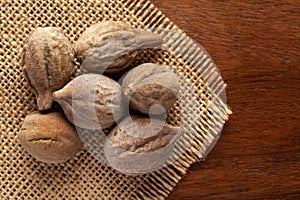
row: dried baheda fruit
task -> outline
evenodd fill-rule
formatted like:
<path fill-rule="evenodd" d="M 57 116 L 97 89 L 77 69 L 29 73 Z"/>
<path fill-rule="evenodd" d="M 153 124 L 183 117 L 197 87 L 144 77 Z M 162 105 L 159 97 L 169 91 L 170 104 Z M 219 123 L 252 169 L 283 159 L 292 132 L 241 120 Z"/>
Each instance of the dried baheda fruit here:
<path fill-rule="evenodd" d="M 31 34 L 26 41 L 23 49 L 21 65 L 23 66 L 23 71 L 26 78 L 37 97 L 37 105 L 39 110 L 45 110 L 50 109 L 53 101 L 52 93 L 61 88 L 70 80 L 71 75 L 74 71 L 74 53 L 71 44 L 65 36 L 59 29 L 52 27 L 47 27 L 43 28 L 38 28 L 34 31 Z"/>
<path fill-rule="evenodd" d="M 125 106 L 123 106 L 122 93 L 121 86 L 115 81 L 105 76 L 97 74 L 86 74 L 77 77 L 70 82 L 64 87 L 60 90 L 56 91 L 53 95 L 55 100 L 60 104 L 63 109 L 65 114 L 70 121 L 76 126 L 92 130 L 109 128 L 111 126 L 124 115 L 125 111 Z"/>
<path fill-rule="evenodd" d="M 83 68 L 89 71 L 103 73 L 104 71 L 108 73 L 114 73 L 122 70 L 129 66 L 140 52 L 146 49 L 159 47 L 163 44 L 163 40 L 160 35 L 147 31 L 136 29 L 123 22 L 117 21 L 105 21 L 93 25 L 83 32 L 76 44 L 75 51 L 76 55 L 82 63 Z"/>
<path fill-rule="evenodd" d="M 132 116 L 125 119 L 116 127 L 110 132 L 104 146 L 104 150 L 106 159 L 110 165 L 110 166 L 119 171 L 126 174 L 140 174 L 149 172 L 157 169 L 163 166 L 167 161 L 171 154 L 178 137 L 179 137 L 181 132 L 179 127 L 175 127 L 157 119 L 138 116 Z"/>
<path fill-rule="evenodd" d="M 39 112 L 35 112 L 26 116 L 20 131 L 18 135 L 21 143 L 24 149 L 35 158 L 40 161 L 47 163 L 59 163 L 64 162 L 70 159 L 77 153 L 82 150 L 83 146 L 81 141 L 74 127 L 65 117 L 62 113 L 56 112 L 51 113 L 43 114 Z"/>
<path fill-rule="evenodd" d="M 170 110 L 174 105 L 177 99 L 177 95 L 180 88 L 180 80 L 178 76 L 168 67 L 164 65 L 155 64 L 149 63 L 145 63 L 129 71 L 127 75 L 123 78 L 122 88 L 124 93 L 132 108 L 146 114 L 151 114 L 156 115 L 163 114 L 170 111 Z M 161 106 L 154 106 L 159 105 Z"/>

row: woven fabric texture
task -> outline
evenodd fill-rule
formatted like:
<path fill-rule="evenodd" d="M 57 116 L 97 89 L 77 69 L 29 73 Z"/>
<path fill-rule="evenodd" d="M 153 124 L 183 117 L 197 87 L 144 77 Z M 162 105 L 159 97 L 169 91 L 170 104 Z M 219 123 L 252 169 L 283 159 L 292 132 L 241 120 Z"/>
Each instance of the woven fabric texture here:
<path fill-rule="evenodd" d="M 1 127 L 0 138 L 0 176 L 1 190 L 0 199 L 165 199 L 187 171 L 191 164 L 204 158 L 214 145 L 230 112 L 226 104 L 225 85 L 214 63 L 206 52 L 158 10 L 151 2 L 144 0 L 93 0 L 71 1 L 56 0 L 48 1 L 38 1 L 30 0 L 19 1 L 1 0 L 0 7 L 1 11 L 0 34 L 0 76 L 1 80 L 0 101 L 0 123 Z M 35 28 L 50 26 L 59 27 L 74 45 L 82 32 L 91 25 L 104 20 L 124 21 L 136 28 L 151 30 L 163 36 L 165 43 L 164 49 L 158 50 L 148 50 L 138 57 L 137 61 L 133 65 L 148 62 L 167 64 L 186 81 L 179 101 L 168 117 L 168 122 L 174 125 L 183 124 L 185 133 L 179 141 L 173 155 L 178 155 L 175 162 L 157 171 L 143 175 L 133 176 L 124 175 L 99 162 L 88 150 L 83 151 L 67 162 L 60 164 L 46 164 L 37 161 L 24 151 L 18 140 L 18 132 L 26 115 L 32 111 L 37 110 L 35 97 L 25 80 L 20 64 L 20 54 L 26 38 Z M 186 146 L 188 150 L 181 152 L 180 146 Z M 177 105 L 181 103 L 185 104 L 183 108 Z M 190 98 L 192 93 L 194 98 Z"/>

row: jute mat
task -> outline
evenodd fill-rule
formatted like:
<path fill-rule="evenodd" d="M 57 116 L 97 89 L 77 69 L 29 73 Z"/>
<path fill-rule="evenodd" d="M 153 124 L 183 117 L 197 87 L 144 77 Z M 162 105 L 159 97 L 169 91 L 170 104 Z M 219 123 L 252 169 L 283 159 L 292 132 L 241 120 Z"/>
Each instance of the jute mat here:
<path fill-rule="evenodd" d="M 1 79 L 0 102 L 0 120 L 1 124 L 0 141 L 0 163 L 1 199 L 163 199 L 167 197 L 175 186 L 186 173 L 190 165 L 204 158 L 214 145 L 218 138 L 230 111 L 226 104 L 225 85 L 214 63 L 206 52 L 158 10 L 151 2 L 144 0 L 101 0 L 64 1 L 62 0 L 42 1 L 27 0 L 21 1 L 1 0 L 0 45 L 0 75 Z M 74 44 L 82 32 L 90 25 L 105 20 L 117 20 L 126 22 L 137 28 L 148 29 L 164 36 L 165 46 L 163 50 L 149 50 L 143 53 L 133 65 L 145 62 L 163 63 L 171 66 L 185 80 L 189 90 L 182 91 L 182 97 L 179 101 L 184 103 L 184 107 L 175 106 L 168 117 L 169 123 L 176 125 L 185 122 L 185 132 L 176 147 L 185 146 L 189 148 L 181 153 L 182 147 L 174 151 L 174 155 L 178 155 L 175 162 L 157 171 L 143 175 L 133 176 L 124 175 L 112 169 L 98 160 L 87 150 L 81 152 L 68 162 L 61 164 L 46 164 L 37 161 L 24 151 L 19 142 L 17 135 L 26 114 L 37 110 L 35 97 L 24 78 L 20 64 L 20 54 L 26 38 L 37 27 L 53 26 L 61 29 L 70 40 Z M 193 98 L 188 97 L 192 92 Z"/>

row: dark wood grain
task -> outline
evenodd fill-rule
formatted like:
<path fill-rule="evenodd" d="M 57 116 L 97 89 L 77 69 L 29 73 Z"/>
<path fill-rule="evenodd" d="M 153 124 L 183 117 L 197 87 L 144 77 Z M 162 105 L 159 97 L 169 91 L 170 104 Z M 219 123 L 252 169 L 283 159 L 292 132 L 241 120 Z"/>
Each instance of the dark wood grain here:
<path fill-rule="evenodd" d="M 216 146 L 205 161 L 193 165 L 187 175 L 178 185 L 168 199 L 300 199 L 300 150 L 299 146 L 300 138 L 300 38 L 300 0 L 250 0 L 246 1 L 234 0 L 225 1 L 221 0 L 166 0 L 162 1 L 152 0 L 155 5 L 168 17 L 191 37 L 201 44 L 208 51 L 219 68 L 223 78 L 228 85 L 227 90 L 228 103 L 233 111 Z"/>

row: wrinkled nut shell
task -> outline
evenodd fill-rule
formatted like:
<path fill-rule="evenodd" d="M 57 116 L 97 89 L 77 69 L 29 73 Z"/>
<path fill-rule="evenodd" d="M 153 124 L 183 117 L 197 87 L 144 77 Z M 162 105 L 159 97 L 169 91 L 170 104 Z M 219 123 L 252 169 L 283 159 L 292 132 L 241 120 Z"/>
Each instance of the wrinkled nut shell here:
<path fill-rule="evenodd" d="M 97 74 L 86 74 L 75 78 L 63 88 L 53 94 L 54 100 L 58 102 L 62 107 L 67 118 L 76 126 L 87 129 L 93 130 L 109 128 L 110 127 L 125 114 L 125 107 L 123 103 L 121 86 L 115 81 L 105 76 Z"/>
<path fill-rule="evenodd" d="M 115 128 L 109 133 L 108 138 L 105 144 L 104 149 L 105 155 L 108 162 L 114 169 L 126 174 L 141 174 L 155 170 L 165 164 L 171 153 L 177 138 L 180 136 L 180 128 L 169 125 L 157 119 L 152 119 L 139 116 L 134 116 L 125 119 Z"/>
<path fill-rule="evenodd" d="M 160 115 L 170 111 L 170 110 L 174 105 L 177 99 L 177 95 L 180 87 L 180 80 L 176 74 L 170 69 L 166 66 L 162 65 L 149 63 L 145 63 L 129 71 L 129 73 L 124 77 L 122 85 L 123 93 L 124 93 L 132 108 L 146 114 Z M 161 109 L 161 107 L 151 107 L 156 104 L 161 105 L 165 109 Z"/>
<path fill-rule="evenodd" d="M 83 33 L 78 40 L 75 49 L 76 55 L 82 63 L 82 67 L 88 71 L 103 73 L 104 71 L 108 73 L 116 73 L 128 67 L 134 60 L 137 55 L 142 51 L 146 49 L 159 47 L 163 44 L 163 40 L 161 36 L 147 31 L 132 28 L 131 26 L 123 22 L 105 21 L 93 25 L 83 32 Z"/>
<path fill-rule="evenodd" d="M 20 131 L 18 135 L 20 141 L 24 149 L 35 158 L 40 161 L 47 163 L 59 163 L 64 162 L 68 160 L 74 156 L 77 152 L 81 151 L 82 147 L 82 143 L 80 139 L 77 134 L 76 130 L 67 120 L 61 113 L 56 113 L 42 114 L 38 112 L 34 112 L 26 116 L 24 122 Z"/>
<path fill-rule="evenodd" d="M 52 27 L 47 27 L 45 28 L 38 28 L 32 32 L 25 42 L 24 48 L 22 54 L 21 64 L 23 67 L 24 74 L 29 84 L 37 96 L 37 103 L 39 110 L 46 110 L 50 109 L 53 101 L 52 94 L 55 91 L 63 87 L 70 79 L 71 75 L 74 71 L 74 53 L 71 44 L 65 36 L 59 29 Z"/>

